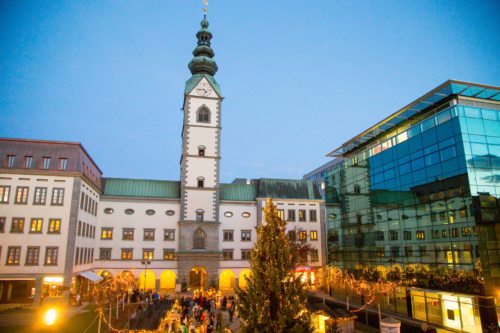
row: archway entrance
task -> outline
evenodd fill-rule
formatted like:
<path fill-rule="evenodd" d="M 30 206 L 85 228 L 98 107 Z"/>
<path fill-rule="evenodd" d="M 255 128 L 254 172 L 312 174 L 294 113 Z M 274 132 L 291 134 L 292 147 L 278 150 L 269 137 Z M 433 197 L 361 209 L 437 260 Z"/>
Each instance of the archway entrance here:
<path fill-rule="evenodd" d="M 142 271 L 139 276 L 138 285 L 139 289 L 144 289 L 142 290 L 147 291 L 150 289 L 154 292 L 156 289 L 156 276 L 154 272 L 150 270 L 146 270 L 148 271 Z"/>
<path fill-rule="evenodd" d="M 189 275 L 189 284 L 188 286 L 189 290 L 202 289 L 207 289 L 208 286 L 207 281 L 207 273 L 205 268 L 203 267 L 193 267 L 190 272 Z"/>
<path fill-rule="evenodd" d="M 166 270 L 161 273 L 160 278 L 160 289 L 169 292 L 175 291 L 176 281 L 176 275 L 173 271 L 169 270 Z"/>
<path fill-rule="evenodd" d="M 239 279 L 238 283 L 240 288 L 242 289 L 246 289 L 247 285 L 247 277 L 249 277 L 251 273 L 252 272 L 248 269 L 244 269 L 239 275 Z"/>
<path fill-rule="evenodd" d="M 230 270 L 225 270 L 221 272 L 219 280 L 219 286 L 220 290 L 225 291 L 233 291 L 235 286 L 235 274 Z"/>

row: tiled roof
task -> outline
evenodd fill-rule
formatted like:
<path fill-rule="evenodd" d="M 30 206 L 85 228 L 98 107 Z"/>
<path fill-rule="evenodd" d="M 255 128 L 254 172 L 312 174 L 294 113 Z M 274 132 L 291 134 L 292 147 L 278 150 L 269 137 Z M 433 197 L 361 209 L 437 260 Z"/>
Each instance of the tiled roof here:
<path fill-rule="evenodd" d="M 255 201 L 257 190 L 255 185 L 251 184 L 247 185 L 248 184 L 236 184 L 220 184 L 220 200 L 244 201 Z"/>
<path fill-rule="evenodd" d="M 274 179 L 261 179 L 257 181 L 258 185 L 258 197 L 265 198 L 296 199 L 307 199 L 312 200 L 317 199 L 321 199 L 321 196 L 316 186 L 314 186 L 312 182 L 307 180 Z"/>
<path fill-rule="evenodd" d="M 176 199 L 180 198 L 180 181 L 151 180 L 139 179 L 113 178 L 104 178 L 104 188 L 103 195 L 112 196 L 138 197 L 159 198 L 172 198 Z"/>

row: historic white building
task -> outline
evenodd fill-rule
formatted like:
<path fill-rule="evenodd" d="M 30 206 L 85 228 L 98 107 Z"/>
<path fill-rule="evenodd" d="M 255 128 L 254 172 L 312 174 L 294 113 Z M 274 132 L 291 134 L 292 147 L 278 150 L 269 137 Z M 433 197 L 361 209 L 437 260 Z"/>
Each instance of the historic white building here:
<path fill-rule="evenodd" d="M 229 184 L 220 184 L 221 105 L 222 99 L 221 89 L 214 78 L 217 68 L 210 45 L 212 35 L 208 29 L 208 21 L 204 18 L 197 36 L 198 43 L 189 66 L 192 76 L 186 83 L 184 94 L 184 115 L 182 135 L 181 177 L 179 181 L 106 178 L 80 143 L 16 139 L 0 139 L 0 153 L 3 163 L 0 173 L 0 302 L 14 302 L 32 296 L 36 299 L 43 295 L 59 295 L 71 289 L 85 294 L 89 282 L 105 275 L 128 271 L 138 278 L 138 287 L 173 292 L 176 286 L 195 288 L 213 286 L 228 290 L 245 284 L 244 275 L 249 272 L 248 254 L 256 238 L 256 227 L 263 222 L 262 208 L 268 198 L 273 198 L 288 226 L 289 237 L 309 242 L 313 249 L 308 258 L 308 263 L 297 271 L 314 284 L 314 272 L 325 263 L 323 210 L 321 197 L 314 183 L 304 180 L 258 179 L 237 179 Z"/>

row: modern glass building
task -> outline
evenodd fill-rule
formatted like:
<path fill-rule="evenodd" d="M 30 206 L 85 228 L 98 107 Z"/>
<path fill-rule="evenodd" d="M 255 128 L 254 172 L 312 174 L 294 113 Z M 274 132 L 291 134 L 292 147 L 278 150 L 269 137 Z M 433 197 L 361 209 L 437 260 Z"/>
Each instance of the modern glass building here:
<path fill-rule="evenodd" d="M 331 152 L 328 156 L 340 158 L 333 166 L 322 171 L 328 235 L 328 261 L 332 265 L 355 272 L 371 267 L 376 268 L 380 277 L 399 280 L 405 285 L 381 301 L 382 308 L 443 327 L 472 332 L 480 332 L 498 324 L 495 301 L 500 299 L 500 88 L 458 81 L 449 80 Z M 318 178 L 314 172 L 305 176 L 310 179 Z"/>

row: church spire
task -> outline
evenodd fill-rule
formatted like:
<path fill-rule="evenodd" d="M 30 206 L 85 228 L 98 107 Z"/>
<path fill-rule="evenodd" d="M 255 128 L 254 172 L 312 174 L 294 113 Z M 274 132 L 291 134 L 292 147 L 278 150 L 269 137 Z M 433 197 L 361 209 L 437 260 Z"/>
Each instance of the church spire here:
<path fill-rule="evenodd" d="M 188 65 L 190 70 L 193 75 L 198 74 L 207 74 L 211 76 L 214 76 L 218 69 L 217 65 L 213 59 L 214 53 L 211 47 L 211 43 L 212 35 L 208 29 L 209 23 L 206 17 L 206 6 L 208 2 L 204 1 L 204 16 L 201 22 L 201 28 L 196 34 L 198 41 L 197 46 L 193 52 L 194 57 Z"/>

